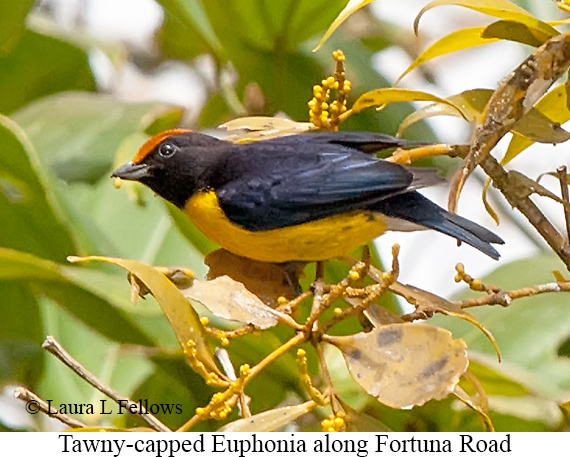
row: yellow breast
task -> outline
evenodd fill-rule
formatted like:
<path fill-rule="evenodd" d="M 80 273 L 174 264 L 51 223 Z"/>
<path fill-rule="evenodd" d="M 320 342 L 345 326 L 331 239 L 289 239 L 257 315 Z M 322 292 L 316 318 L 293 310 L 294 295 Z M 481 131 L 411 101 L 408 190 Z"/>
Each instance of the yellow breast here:
<path fill-rule="evenodd" d="M 231 223 L 220 208 L 215 193 L 210 191 L 196 194 L 187 202 L 184 211 L 207 237 L 227 250 L 243 257 L 266 262 L 307 261 L 324 260 L 341 256 L 381 235 L 387 228 L 378 215 L 371 212 L 356 211 L 294 226 L 264 231 L 252 232 Z"/>

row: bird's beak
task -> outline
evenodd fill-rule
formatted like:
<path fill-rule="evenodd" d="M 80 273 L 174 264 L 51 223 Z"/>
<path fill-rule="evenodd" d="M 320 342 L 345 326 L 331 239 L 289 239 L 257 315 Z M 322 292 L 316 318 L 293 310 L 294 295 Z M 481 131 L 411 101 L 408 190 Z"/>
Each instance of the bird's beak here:
<path fill-rule="evenodd" d="M 111 177 L 119 178 L 127 180 L 137 181 L 143 178 L 148 176 L 148 168 L 149 168 L 147 164 L 137 164 L 130 162 L 115 170 Z"/>

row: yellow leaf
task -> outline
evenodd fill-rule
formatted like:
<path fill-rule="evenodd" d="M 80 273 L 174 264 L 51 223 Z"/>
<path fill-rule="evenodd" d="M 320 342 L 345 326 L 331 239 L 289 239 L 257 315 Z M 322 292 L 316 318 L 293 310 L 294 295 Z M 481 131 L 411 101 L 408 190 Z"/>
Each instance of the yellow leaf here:
<path fill-rule="evenodd" d="M 68 257 L 69 262 L 100 261 L 116 265 L 125 269 L 138 278 L 150 291 L 166 316 L 183 350 L 186 349 L 188 341 L 194 341 L 197 352 L 197 358 L 210 370 L 221 376 L 223 376 L 214 361 L 210 352 L 203 327 L 197 314 L 188 301 L 172 282 L 162 273 L 154 267 L 133 260 L 98 256 L 88 257 Z"/>
<path fill-rule="evenodd" d="M 371 395 L 375 397 L 382 403 L 394 408 L 406 408 L 423 404 L 432 399 L 443 399 L 453 391 L 461 375 L 468 369 L 467 346 L 462 340 L 454 340 L 450 331 L 424 324 L 403 323 L 379 326 L 367 333 L 362 332 L 351 336 L 327 336 L 327 340 L 341 350 L 353 379 Z"/>
<path fill-rule="evenodd" d="M 483 186 L 482 193 L 482 199 L 485 209 L 490 216 L 495 222 L 498 226 L 500 224 L 500 220 L 498 215 L 491 205 L 487 197 L 488 190 L 492 182 L 491 178 L 487 178 Z"/>
<path fill-rule="evenodd" d="M 292 422 L 303 415 L 311 411 L 317 404 L 311 400 L 301 404 L 272 409 L 255 415 L 234 421 L 218 429 L 218 432 L 270 432 L 275 431 L 284 426 Z"/>
<path fill-rule="evenodd" d="M 438 115 L 442 115 L 462 117 L 467 121 L 472 123 L 478 120 L 493 92 L 491 89 L 473 89 L 448 97 L 447 100 L 453 104 L 453 108 L 448 105 L 435 103 L 422 108 L 412 113 L 406 117 L 400 125 L 397 135 L 401 136 L 406 129 L 413 124 L 421 120 Z"/>
<path fill-rule="evenodd" d="M 432 59 L 443 55 L 461 50 L 483 45 L 497 41 L 497 38 L 482 38 L 481 34 L 485 29 L 485 27 L 476 27 L 463 29 L 453 32 L 439 40 L 428 48 L 419 56 L 415 60 L 397 79 L 394 85 L 398 84 L 402 78 L 414 69 Z"/>
<path fill-rule="evenodd" d="M 419 22 L 424 13 L 435 7 L 445 5 L 452 5 L 461 6 L 501 19 L 517 22 L 525 24 L 534 29 L 539 30 L 551 36 L 558 35 L 558 31 L 546 23 L 536 19 L 525 10 L 513 3 L 507 0 L 434 0 L 424 7 L 416 17 L 414 23 L 414 29 L 417 34 Z"/>
<path fill-rule="evenodd" d="M 570 119 L 570 111 L 567 102 L 567 91 L 565 85 L 560 85 L 548 93 L 535 105 L 535 109 L 537 110 L 553 122 L 559 124 L 563 124 Z M 533 141 L 520 135 L 514 135 L 510 142 L 507 150 L 501 162 L 502 166 L 506 164 L 527 148 L 533 144 Z"/>
<path fill-rule="evenodd" d="M 368 4 L 375 0 L 350 0 L 345 7 L 329 27 L 317 45 L 313 50 L 314 52 L 318 50 L 330 37 L 339 26 L 349 17 L 357 11 Z"/>
<path fill-rule="evenodd" d="M 422 108 L 407 116 L 400 125 L 397 135 L 401 136 L 406 129 L 413 124 L 421 120 L 438 115 L 459 116 L 458 108 L 467 122 L 475 122 L 479 119 L 494 91 L 487 89 L 473 89 L 446 98 L 455 108 L 440 104 L 432 104 Z M 528 112 L 516 123 L 510 128 L 515 135 L 521 135 L 527 139 L 524 144 L 529 146 L 532 142 L 551 143 L 555 144 L 570 140 L 570 134 L 545 115 L 543 111 L 548 111 L 549 115 L 557 114 L 558 119 L 563 119 L 565 115 L 570 119 L 570 111 L 563 106 L 556 105 L 556 112 L 546 103 L 544 109 L 539 105 Z"/>
<path fill-rule="evenodd" d="M 459 115 L 463 117 L 461 110 L 451 102 L 447 100 L 425 92 L 400 88 L 381 88 L 366 93 L 360 96 L 355 102 L 351 109 L 353 112 L 357 113 L 367 108 L 374 107 L 381 108 L 388 104 L 395 102 L 432 101 L 446 105 L 457 110 Z"/>
<path fill-rule="evenodd" d="M 528 57 L 500 83 L 497 89 L 493 94 L 475 131 L 469 152 L 465 158 L 463 168 L 456 174 L 456 178 L 452 181 L 448 203 L 449 210 L 455 213 L 460 195 L 466 181 L 477 165 L 484 161 L 501 138 L 512 129 L 514 125 L 528 113 L 552 85 L 556 79 L 560 78 L 570 65 L 570 57 L 567 51 L 570 41 L 570 32 L 553 36 Z"/>

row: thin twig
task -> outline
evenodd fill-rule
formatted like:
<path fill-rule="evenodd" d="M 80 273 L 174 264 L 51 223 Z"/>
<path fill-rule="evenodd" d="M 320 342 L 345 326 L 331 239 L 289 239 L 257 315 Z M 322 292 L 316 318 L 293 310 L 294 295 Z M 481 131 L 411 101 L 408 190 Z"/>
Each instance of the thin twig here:
<path fill-rule="evenodd" d="M 170 429 L 138 403 L 135 402 L 129 398 L 121 395 L 109 387 L 87 370 L 64 349 L 56 340 L 53 336 L 47 336 L 42 347 L 55 356 L 63 363 L 71 369 L 80 377 L 101 392 L 121 406 L 125 406 L 130 413 L 138 416 L 150 425 L 154 430 L 161 431 L 171 431 Z"/>
<path fill-rule="evenodd" d="M 514 176 L 513 177 L 490 155 L 486 155 L 480 165 L 488 176 L 492 178 L 494 186 L 498 188 L 512 206 L 520 211 L 534 227 L 553 250 L 564 263 L 570 272 L 570 245 L 531 200 L 528 192 L 521 192 L 521 187 Z"/>
<path fill-rule="evenodd" d="M 567 203 L 570 201 L 569 197 L 567 167 L 563 165 L 557 168 L 561 189 L 562 200 Z M 567 239 L 570 243 L 570 210 L 568 205 L 563 205 L 566 227 L 566 231 Z"/>
<path fill-rule="evenodd" d="M 71 428 L 83 428 L 87 427 L 86 424 L 58 411 L 57 409 L 50 407 L 49 403 L 44 400 L 26 388 L 19 385 L 14 391 L 14 397 L 25 402 L 26 402 L 26 411 L 31 414 L 39 412 L 45 413 L 47 415 L 58 420 Z"/>
<path fill-rule="evenodd" d="M 508 306 L 514 300 L 541 294 L 546 293 L 570 292 L 570 282 L 553 282 L 536 286 L 526 287 L 519 289 L 506 292 L 504 291 L 475 298 L 467 299 L 456 302 L 462 308 L 466 308 L 489 305 L 495 305 Z"/>

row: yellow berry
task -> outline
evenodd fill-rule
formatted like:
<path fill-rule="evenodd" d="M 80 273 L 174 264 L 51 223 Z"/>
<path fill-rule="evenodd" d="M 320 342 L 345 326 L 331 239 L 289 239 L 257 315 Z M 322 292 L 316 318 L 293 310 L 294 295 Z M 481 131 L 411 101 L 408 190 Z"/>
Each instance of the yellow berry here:
<path fill-rule="evenodd" d="M 480 279 L 474 279 L 471 284 L 472 288 L 478 290 L 479 290 L 483 289 L 483 285 Z"/>
<path fill-rule="evenodd" d="M 345 56 L 343 52 L 344 51 L 338 50 L 333 52 L 333 59 L 338 62 L 342 62 L 345 61 Z"/>
<path fill-rule="evenodd" d="M 334 426 L 336 430 L 343 430 L 346 425 L 345 420 L 340 417 L 338 417 L 334 419 Z"/>

